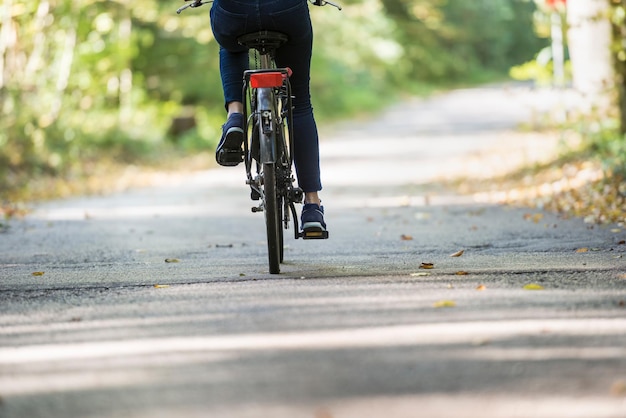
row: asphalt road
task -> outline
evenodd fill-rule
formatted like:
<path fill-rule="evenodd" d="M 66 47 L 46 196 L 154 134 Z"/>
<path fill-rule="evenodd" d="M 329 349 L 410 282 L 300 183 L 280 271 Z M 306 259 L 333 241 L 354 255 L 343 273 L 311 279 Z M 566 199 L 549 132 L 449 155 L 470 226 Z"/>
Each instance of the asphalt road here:
<path fill-rule="evenodd" d="M 453 417 L 625 418 L 626 414 L 626 250 L 624 225 L 595 226 L 532 209 L 503 206 L 459 194 L 442 186 L 443 180 L 459 177 L 482 179 L 546 157 L 559 144 L 551 136 L 515 130 L 520 123 L 531 123 L 561 100 L 554 93 L 512 87 L 461 90 L 427 99 L 405 102 L 373 120 L 364 118 L 324 129 L 322 146 L 324 199 L 331 238 L 325 241 L 288 240 L 282 274 L 268 275 L 262 214 L 252 214 L 241 168 L 219 168 L 187 176 L 164 177 L 160 185 L 106 196 L 70 199 L 37 205 L 25 219 L 11 219 L 0 233 L 0 418 L 49 417 L 270 417 L 274 418 Z"/>

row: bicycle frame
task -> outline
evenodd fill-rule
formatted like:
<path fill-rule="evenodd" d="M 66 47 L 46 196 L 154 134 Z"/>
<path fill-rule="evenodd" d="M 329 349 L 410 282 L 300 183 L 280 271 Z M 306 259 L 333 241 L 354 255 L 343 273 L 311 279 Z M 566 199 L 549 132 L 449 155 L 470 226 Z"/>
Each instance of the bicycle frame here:
<path fill-rule="evenodd" d="M 285 176 L 279 179 L 285 187 L 281 187 L 281 196 L 285 199 L 285 203 L 291 204 L 301 202 L 301 191 L 293 187 L 292 167 L 293 163 L 293 132 L 291 123 L 287 123 L 292 117 L 291 92 L 289 81 L 291 70 L 287 68 L 276 68 L 268 55 L 261 55 L 261 69 L 245 71 L 244 76 L 243 96 L 247 102 L 244 108 L 244 114 L 246 138 L 251 138 L 258 132 L 259 149 L 257 170 L 264 164 L 278 164 L 280 174 Z M 254 159 L 250 149 L 254 144 L 248 140 L 243 142 L 247 176 L 247 182 L 257 194 L 262 195 L 262 178 L 253 172 Z M 295 239 L 300 237 L 297 233 L 297 219 L 294 208 L 284 213 L 293 212 L 296 224 Z M 282 154 L 287 154 L 287 159 L 281 163 Z M 253 211 L 262 211 L 263 207 L 253 208 Z M 283 136 L 286 127 L 288 141 Z M 285 222 L 285 228 L 289 227 L 287 216 Z M 248 102 L 252 111 L 248 114 Z"/>

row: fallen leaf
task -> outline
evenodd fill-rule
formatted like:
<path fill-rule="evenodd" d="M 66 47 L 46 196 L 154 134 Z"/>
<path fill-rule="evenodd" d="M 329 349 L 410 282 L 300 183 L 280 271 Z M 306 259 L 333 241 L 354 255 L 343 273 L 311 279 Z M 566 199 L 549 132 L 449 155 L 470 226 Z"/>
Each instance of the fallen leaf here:
<path fill-rule="evenodd" d="M 626 240 L 620 240 L 618 243 L 618 245 L 624 245 L 626 244 Z"/>
<path fill-rule="evenodd" d="M 243 273 L 240 273 L 239 275 L 240 277 L 244 277 L 247 275 Z"/>
<path fill-rule="evenodd" d="M 457 275 L 468 275 L 469 273 L 465 271 L 458 271 L 454 274 Z"/>
<path fill-rule="evenodd" d="M 623 231 L 622 230 L 618 228 L 613 228 L 615 229 L 611 229 L 611 232 L 615 233 L 619 233 Z"/>
<path fill-rule="evenodd" d="M 539 223 L 543 218 L 544 215 L 542 213 L 538 213 L 532 214 L 527 213 L 523 215 L 525 220 L 530 220 L 535 223 Z"/>
<path fill-rule="evenodd" d="M 412 240 L 413 240 L 413 237 L 410 235 L 402 234 L 401 236 L 401 240 L 407 241 Z"/>
<path fill-rule="evenodd" d="M 35 271 L 37 272 L 33 272 L 32 275 L 35 276 L 43 276 L 44 274 L 44 272 L 42 271 Z"/>
<path fill-rule="evenodd" d="M 588 248 L 580 248 L 576 250 L 576 253 L 584 253 L 588 252 Z"/>
<path fill-rule="evenodd" d="M 156 284 L 152 287 L 157 288 L 168 288 L 171 286 L 169 285 L 164 285 Z"/>
<path fill-rule="evenodd" d="M 544 290 L 544 287 L 538 284 L 532 283 L 528 284 L 527 284 L 522 288 L 525 290 Z"/>
<path fill-rule="evenodd" d="M 418 272 L 416 273 L 411 273 L 412 278 L 413 277 L 417 277 L 428 276 L 430 275 L 430 273 L 424 272 Z"/>
<path fill-rule="evenodd" d="M 180 260 L 175 258 L 169 258 L 165 259 L 165 262 L 168 263 L 176 263 L 180 262 Z"/>
<path fill-rule="evenodd" d="M 481 291 L 483 291 L 487 289 L 486 286 L 481 284 L 482 285 L 479 285 L 476 289 L 476 290 Z"/>
<path fill-rule="evenodd" d="M 420 263 L 422 264 L 418 267 L 421 269 L 434 269 L 434 264 L 432 263 Z"/>
<path fill-rule="evenodd" d="M 622 396 L 626 395 L 626 381 L 624 380 L 617 380 L 612 384 L 611 389 L 610 391 L 613 396 Z"/>
<path fill-rule="evenodd" d="M 433 306 L 435 308 L 440 308 L 455 307 L 456 305 L 456 303 L 454 301 L 450 300 L 441 300 L 439 301 L 434 303 Z"/>
<path fill-rule="evenodd" d="M 452 284 L 448 284 L 447 287 L 449 289 L 453 289 L 454 288 Z"/>
<path fill-rule="evenodd" d="M 621 279 L 626 279 L 626 274 L 622 274 L 618 277 Z"/>
<path fill-rule="evenodd" d="M 462 250 L 458 251 L 450 255 L 450 257 L 459 257 L 463 255 L 464 251 L 465 250 Z"/>

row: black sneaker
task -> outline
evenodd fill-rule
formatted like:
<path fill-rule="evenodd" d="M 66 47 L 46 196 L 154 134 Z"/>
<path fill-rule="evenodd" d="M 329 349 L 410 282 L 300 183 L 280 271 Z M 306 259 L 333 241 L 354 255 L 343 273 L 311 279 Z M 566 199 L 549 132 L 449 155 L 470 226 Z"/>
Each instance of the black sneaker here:
<path fill-rule="evenodd" d="M 315 204 L 309 204 L 305 203 L 302 210 L 301 219 L 301 228 L 305 234 L 313 232 L 326 232 L 326 225 L 324 221 L 324 211 L 323 206 Z"/>
<path fill-rule="evenodd" d="M 223 133 L 216 151 L 216 159 L 217 163 L 223 166 L 235 166 L 243 161 L 243 155 L 242 146 L 244 138 L 244 132 L 243 128 L 244 124 L 243 118 L 243 114 L 239 113 L 232 113 L 222 127 Z"/>

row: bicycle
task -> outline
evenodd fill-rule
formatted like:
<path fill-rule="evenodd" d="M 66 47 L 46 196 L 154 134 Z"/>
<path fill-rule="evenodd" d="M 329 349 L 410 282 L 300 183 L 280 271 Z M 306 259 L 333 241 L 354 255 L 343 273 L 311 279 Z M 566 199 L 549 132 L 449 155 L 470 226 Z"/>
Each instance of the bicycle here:
<path fill-rule="evenodd" d="M 246 175 L 246 183 L 250 188 L 251 200 L 261 202 L 252 208 L 252 213 L 263 212 L 265 216 L 269 269 L 271 274 L 280 274 L 280 265 L 284 260 L 284 229 L 288 229 L 292 216 L 294 224 L 294 239 L 327 239 L 329 235 L 327 230 L 315 230 L 299 231 L 298 219 L 295 205 L 302 203 L 304 192 L 294 185 L 293 164 L 294 135 L 292 126 L 293 112 L 291 89 L 289 78 L 292 71 L 288 68 L 277 68 L 274 58 L 276 50 L 289 39 L 285 34 L 273 31 L 261 31 L 242 35 L 237 42 L 258 54 L 257 68 L 245 71 L 243 77 L 244 119 L 244 131 L 243 154 L 239 157 L 245 163 Z M 178 9 L 178 15 L 185 9 L 199 7 L 213 1 L 192 0 L 192 2 Z M 310 3 L 317 6 L 332 5 L 341 11 L 341 6 L 324 0 L 314 0 Z"/>

